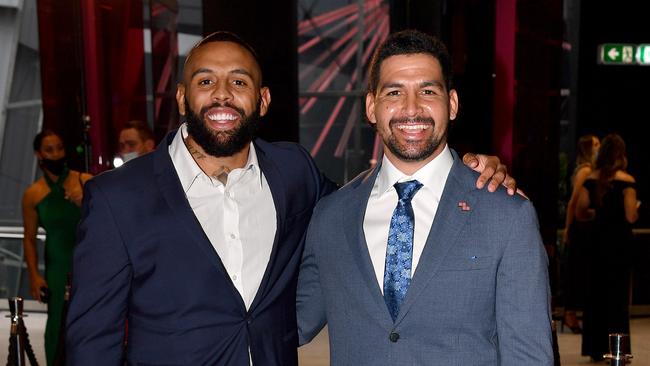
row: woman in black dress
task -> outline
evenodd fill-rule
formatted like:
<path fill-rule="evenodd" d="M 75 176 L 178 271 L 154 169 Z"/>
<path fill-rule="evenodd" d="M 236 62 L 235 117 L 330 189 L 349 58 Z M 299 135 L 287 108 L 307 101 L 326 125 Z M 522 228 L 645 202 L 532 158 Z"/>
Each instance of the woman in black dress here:
<path fill-rule="evenodd" d="M 634 178 L 625 171 L 627 164 L 624 141 L 619 135 L 613 134 L 605 137 L 602 142 L 596 162 L 595 169 L 586 179 L 580 191 L 576 210 L 577 218 L 583 220 L 594 219 L 592 247 L 588 252 L 588 262 L 589 282 L 583 317 L 582 355 L 591 357 L 597 361 L 602 360 L 604 354 L 608 353 L 608 333 L 629 333 L 629 301 L 632 235 L 631 225 L 638 219 L 638 209 L 640 202 L 637 201 Z"/>
<path fill-rule="evenodd" d="M 578 140 L 577 149 L 576 166 L 573 173 L 571 181 L 573 189 L 567 208 L 565 227 L 563 239 L 567 254 L 566 262 L 563 275 L 564 305 L 565 310 L 563 324 L 569 327 L 573 333 L 580 333 L 581 329 L 575 311 L 583 309 L 588 277 L 586 257 L 586 253 L 589 249 L 592 221 L 581 221 L 575 219 L 576 207 L 580 190 L 585 180 L 594 169 L 595 161 L 600 144 L 600 140 L 595 135 L 584 135 Z"/>

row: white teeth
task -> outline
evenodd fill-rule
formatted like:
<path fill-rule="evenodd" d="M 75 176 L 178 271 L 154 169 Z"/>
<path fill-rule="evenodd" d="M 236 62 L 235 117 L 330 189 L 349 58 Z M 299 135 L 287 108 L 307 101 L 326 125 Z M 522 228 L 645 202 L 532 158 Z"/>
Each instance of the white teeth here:
<path fill-rule="evenodd" d="M 425 130 L 429 128 L 431 126 L 427 125 L 400 125 L 396 127 L 401 130 Z"/>
<path fill-rule="evenodd" d="M 211 114 L 207 116 L 208 118 L 209 119 L 213 121 L 220 120 L 233 120 L 237 119 L 237 116 L 227 113 L 219 113 L 217 114 Z"/>

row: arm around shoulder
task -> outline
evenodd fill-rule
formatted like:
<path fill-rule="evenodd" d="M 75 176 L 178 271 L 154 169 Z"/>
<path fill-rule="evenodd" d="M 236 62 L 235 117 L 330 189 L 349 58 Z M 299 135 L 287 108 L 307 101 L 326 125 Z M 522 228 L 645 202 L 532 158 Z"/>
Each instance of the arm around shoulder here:
<path fill-rule="evenodd" d="M 299 339 L 299 344 L 303 345 L 310 342 L 320 331 L 326 325 L 326 314 L 324 297 L 322 292 L 316 251 L 318 243 L 318 227 L 320 226 L 318 216 L 318 205 L 316 211 L 309 226 L 306 237 L 305 247 L 299 272 L 297 294 L 297 316 Z"/>

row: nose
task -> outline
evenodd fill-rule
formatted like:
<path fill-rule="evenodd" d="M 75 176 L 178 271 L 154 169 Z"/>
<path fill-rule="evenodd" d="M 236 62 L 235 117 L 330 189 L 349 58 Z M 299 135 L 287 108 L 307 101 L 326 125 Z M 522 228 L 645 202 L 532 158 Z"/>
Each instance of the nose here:
<path fill-rule="evenodd" d="M 62 147 L 61 149 L 58 149 L 54 150 L 52 158 L 55 160 L 57 160 L 61 158 L 65 157 L 65 151 Z"/>
<path fill-rule="evenodd" d="M 214 89 L 212 93 L 212 97 L 213 101 L 227 101 L 232 99 L 232 95 L 229 84 L 228 80 L 219 80 L 215 85 Z"/>
<path fill-rule="evenodd" d="M 408 117 L 414 117 L 420 114 L 421 110 L 418 97 L 417 94 L 412 93 L 408 93 L 406 96 L 404 108 L 404 114 Z"/>

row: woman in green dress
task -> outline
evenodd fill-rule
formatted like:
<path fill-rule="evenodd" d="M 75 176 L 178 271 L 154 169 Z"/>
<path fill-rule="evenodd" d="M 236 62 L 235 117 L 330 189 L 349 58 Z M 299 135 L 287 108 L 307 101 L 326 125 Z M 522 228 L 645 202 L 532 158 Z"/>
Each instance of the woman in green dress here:
<path fill-rule="evenodd" d="M 47 365 L 53 365 L 55 359 L 61 325 L 64 320 L 62 316 L 65 286 L 71 266 L 76 227 L 80 217 L 80 208 L 83 192 L 83 185 L 92 175 L 68 169 L 65 159 L 65 149 L 61 138 L 54 132 L 46 130 L 36 135 L 33 146 L 43 176 L 25 190 L 22 201 L 24 234 L 23 242 L 25 258 L 29 274 L 31 295 L 38 301 L 48 301 L 48 318 L 45 331 L 45 349 Z M 46 231 L 45 254 L 45 278 L 39 273 L 36 243 L 37 230 L 40 225 Z"/>

